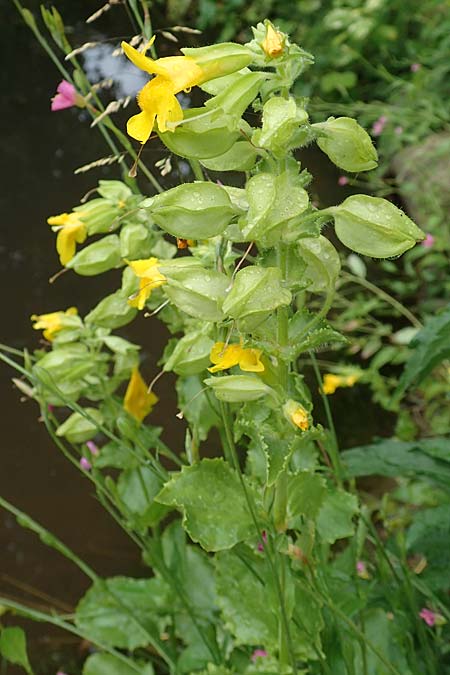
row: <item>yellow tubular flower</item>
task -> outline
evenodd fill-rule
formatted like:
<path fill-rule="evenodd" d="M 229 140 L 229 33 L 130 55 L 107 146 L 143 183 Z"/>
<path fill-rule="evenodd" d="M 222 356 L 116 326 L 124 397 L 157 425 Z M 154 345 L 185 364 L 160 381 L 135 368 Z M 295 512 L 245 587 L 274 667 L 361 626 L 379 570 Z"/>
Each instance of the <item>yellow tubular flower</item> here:
<path fill-rule="evenodd" d="M 344 376 L 328 373 L 324 375 L 322 389 L 324 394 L 329 395 L 334 393 L 338 387 L 352 387 L 356 383 L 359 378 L 359 376 L 355 374 Z"/>
<path fill-rule="evenodd" d="M 283 34 L 275 30 L 272 24 L 269 21 L 266 25 L 266 35 L 261 45 L 264 52 L 271 58 L 277 57 L 283 53 L 284 49 L 284 43 L 285 39 Z"/>
<path fill-rule="evenodd" d="M 132 306 L 140 310 L 144 308 L 146 302 L 154 289 L 160 286 L 166 281 L 166 277 L 159 272 L 158 268 L 159 260 L 152 256 L 151 258 L 132 261 L 126 261 L 140 280 L 140 284 L 139 291 L 128 299 L 128 303 Z"/>
<path fill-rule="evenodd" d="M 159 400 L 157 396 L 152 392 L 148 392 L 147 386 L 140 373 L 138 368 L 134 368 L 124 397 L 123 406 L 127 412 L 140 422 L 150 413 L 153 407 Z"/>
<path fill-rule="evenodd" d="M 291 414 L 291 419 L 294 425 L 301 429 L 302 431 L 306 431 L 309 426 L 308 416 L 306 411 L 300 404 Z"/>
<path fill-rule="evenodd" d="M 214 366 L 207 369 L 212 373 L 228 369 L 238 364 L 242 371 L 255 372 L 263 372 L 265 368 L 260 359 L 263 350 L 253 349 L 244 349 L 241 344 L 234 344 L 226 346 L 223 342 L 218 342 L 211 348 L 210 359 Z"/>
<path fill-rule="evenodd" d="M 160 132 L 174 131 L 174 127 L 167 124 L 183 120 L 183 111 L 175 95 L 180 92 L 202 83 L 208 79 L 207 75 L 192 57 L 180 56 L 166 57 L 155 60 L 138 51 L 125 42 L 120 45 L 126 55 L 134 65 L 155 77 L 146 84 L 138 94 L 137 101 L 142 112 L 128 119 L 127 128 L 128 134 L 143 144 L 149 139 L 156 120 Z"/>
<path fill-rule="evenodd" d="M 74 306 L 64 311 L 58 311 L 51 313 L 40 315 L 33 314 L 30 319 L 34 322 L 33 329 L 38 330 L 43 330 L 43 336 L 47 341 L 52 341 L 57 333 L 64 328 L 64 317 L 67 316 L 78 315 L 78 310 Z"/>
<path fill-rule="evenodd" d="M 87 236 L 87 230 L 86 225 L 80 220 L 81 213 L 72 212 L 72 213 L 65 213 L 55 216 L 49 217 L 47 221 L 57 233 L 56 249 L 59 255 L 61 264 L 64 266 L 74 257 L 77 243 L 83 243 Z"/>

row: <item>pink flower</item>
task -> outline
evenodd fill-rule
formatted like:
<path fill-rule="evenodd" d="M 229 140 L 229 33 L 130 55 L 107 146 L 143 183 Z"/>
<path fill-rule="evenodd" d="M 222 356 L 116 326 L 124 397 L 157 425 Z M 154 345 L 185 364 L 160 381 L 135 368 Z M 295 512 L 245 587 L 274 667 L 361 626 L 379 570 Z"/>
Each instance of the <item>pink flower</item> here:
<path fill-rule="evenodd" d="M 262 538 L 262 542 L 259 542 L 257 546 L 257 550 L 260 552 L 263 552 L 264 550 L 264 544 L 267 543 L 267 535 L 266 531 L 263 530 L 261 534 Z"/>
<path fill-rule="evenodd" d="M 90 462 L 87 458 L 83 456 L 81 458 L 79 463 L 82 470 L 86 471 L 90 471 L 92 468 L 92 466 Z"/>
<path fill-rule="evenodd" d="M 73 85 L 64 79 L 58 85 L 56 94 L 51 101 L 51 111 L 58 111 L 77 105 L 78 97 L 77 91 Z"/>
<path fill-rule="evenodd" d="M 396 126 L 394 130 L 397 135 L 401 135 L 403 132 L 403 127 L 401 126 Z"/>
<path fill-rule="evenodd" d="M 425 248 L 432 248 L 435 242 L 435 239 L 433 235 L 429 233 L 427 233 L 425 239 L 421 242 L 421 246 Z"/>
<path fill-rule="evenodd" d="M 375 136 L 379 136 L 381 135 L 388 120 L 388 119 L 385 115 L 381 115 L 379 119 L 374 122 L 372 128 L 372 134 Z"/>
<path fill-rule="evenodd" d="M 432 627 L 435 625 L 436 621 L 436 615 L 433 611 L 423 607 L 419 613 L 419 616 L 423 619 L 428 626 Z"/>
<path fill-rule="evenodd" d="M 366 580 L 371 578 L 367 570 L 367 567 L 365 562 L 361 560 L 358 560 L 356 564 L 356 570 L 358 577 L 359 577 Z"/>
<path fill-rule="evenodd" d="M 348 184 L 348 182 L 349 182 L 347 177 L 342 175 L 338 179 L 338 185 L 340 186 L 344 186 Z"/>
<path fill-rule="evenodd" d="M 416 73 L 414 72 L 418 72 L 421 68 L 421 64 L 419 63 L 412 63 L 410 67 L 411 72 Z"/>
<path fill-rule="evenodd" d="M 86 445 L 90 453 L 95 456 L 99 455 L 100 451 L 96 444 L 92 441 L 90 440 L 86 442 Z"/>
<path fill-rule="evenodd" d="M 255 649 L 251 657 L 251 659 L 254 663 L 258 658 L 264 658 L 268 656 L 268 654 L 265 650 L 261 649 Z"/>

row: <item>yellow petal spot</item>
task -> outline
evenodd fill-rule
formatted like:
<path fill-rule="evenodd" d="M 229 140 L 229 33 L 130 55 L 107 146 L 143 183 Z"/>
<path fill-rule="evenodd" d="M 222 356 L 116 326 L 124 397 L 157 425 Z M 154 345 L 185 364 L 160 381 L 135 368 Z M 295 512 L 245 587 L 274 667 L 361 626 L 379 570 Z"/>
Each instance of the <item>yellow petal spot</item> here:
<path fill-rule="evenodd" d="M 159 400 L 157 396 L 152 392 L 148 392 L 147 386 L 140 373 L 138 368 L 134 368 L 125 394 L 123 405 L 124 409 L 131 415 L 140 422 L 150 413 L 153 407 Z"/>
<path fill-rule="evenodd" d="M 57 333 L 64 328 L 64 317 L 69 316 L 78 315 L 78 310 L 74 306 L 64 311 L 63 310 L 41 315 L 32 315 L 30 319 L 34 322 L 33 329 L 38 330 L 43 330 L 43 336 L 47 341 L 52 341 Z"/>
<path fill-rule="evenodd" d="M 126 261 L 140 280 L 139 291 L 127 300 L 130 305 L 140 310 L 144 308 L 146 302 L 154 289 L 160 286 L 166 281 L 166 277 L 159 272 L 158 268 L 159 260 L 152 256 L 151 258 L 132 261 Z"/>
<path fill-rule="evenodd" d="M 330 373 L 324 374 L 322 389 L 324 394 L 329 395 L 334 393 L 338 387 L 352 387 L 358 381 L 359 377 L 357 374 L 353 374 L 345 376 L 343 375 L 338 375 Z"/>
<path fill-rule="evenodd" d="M 226 346 L 224 342 L 217 342 L 212 348 L 210 354 L 210 359 L 214 366 L 207 369 L 212 373 L 228 369 L 238 364 L 242 371 L 256 372 L 260 372 L 264 371 L 264 366 L 260 359 L 262 351 L 257 349 L 244 349 L 241 344 L 234 344 Z"/>
<path fill-rule="evenodd" d="M 83 243 L 87 236 L 87 229 L 85 224 L 81 219 L 82 214 L 78 212 L 60 214 L 56 216 L 49 217 L 47 221 L 57 233 L 56 247 L 62 265 L 66 266 L 75 255 L 76 247 L 76 243 Z"/>
<path fill-rule="evenodd" d="M 275 30 L 272 24 L 269 21 L 266 26 L 266 35 L 261 45 L 264 52 L 271 58 L 275 58 L 282 54 L 284 50 L 284 46 L 285 38 L 283 34 Z"/>

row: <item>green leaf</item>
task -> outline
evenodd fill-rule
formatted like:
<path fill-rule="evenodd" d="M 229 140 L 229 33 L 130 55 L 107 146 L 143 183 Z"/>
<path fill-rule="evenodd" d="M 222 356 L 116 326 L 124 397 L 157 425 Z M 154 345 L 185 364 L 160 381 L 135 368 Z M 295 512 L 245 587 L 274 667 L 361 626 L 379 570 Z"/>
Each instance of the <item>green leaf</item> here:
<path fill-rule="evenodd" d="M 214 391 L 215 397 L 221 401 L 235 403 L 257 400 L 269 394 L 274 394 L 274 391 L 267 385 L 256 375 L 229 375 L 225 376 L 218 376 L 206 378 L 203 382 Z"/>
<path fill-rule="evenodd" d="M 206 551 L 217 551 L 230 548 L 254 534 L 254 526 L 240 482 L 235 471 L 221 459 L 206 459 L 189 467 L 183 467 L 182 471 L 173 475 L 172 479 L 166 484 L 156 499 L 160 503 L 178 508 L 183 514 L 183 526 L 194 541 L 199 543 Z"/>
<path fill-rule="evenodd" d="M 278 641 L 278 620 L 268 600 L 266 585 L 266 565 L 263 559 L 245 552 L 245 560 L 240 558 L 235 552 L 224 552 L 215 557 L 218 600 L 226 626 L 234 636 L 237 644 L 248 645 L 262 645 L 267 648 L 276 649 Z"/>
<path fill-rule="evenodd" d="M 96 275 L 117 267 L 121 264 L 120 238 L 116 235 L 109 235 L 85 247 L 74 256 L 66 266 L 67 268 L 72 269 L 79 275 L 88 276 Z"/>
<path fill-rule="evenodd" d="M 131 322 L 137 314 L 138 310 L 130 306 L 127 300 L 127 294 L 120 290 L 114 293 L 106 296 L 89 313 L 85 318 L 86 324 L 90 323 L 103 328 L 116 329 Z"/>
<path fill-rule="evenodd" d="M 444 360 L 450 357 L 450 305 L 440 314 L 427 319 L 425 325 L 415 336 L 409 344 L 409 347 L 414 350 L 406 364 L 397 389 L 395 393 L 395 399 L 398 401 L 405 391 L 413 385 L 419 385 L 430 372 Z"/>
<path fill-rule="evenodd" d="M 136 579 L 125 577 L 114 577 L 109 579 L 96 581 L 80 601 L 76 609 L 75 622 L 79 629 L 91 636 L 92 640 L 100 642 L 109 646 L 131 650 L 149 645 L 148 633 L 155 634 L 155 624 L 158 619 L 169 611 L 168 602 L 168 590 L 164 582 L 156 577 L 149 579 Z"/>
<path fill-rule="evenodd" d="M 28 658 L 26 644 L 26 638 L 25 633 L 21 627 L 7 627 L 0 630 L 0 654 L 8 661 L 13 664 L 22 666 L 26 672 L 32 675 L 32 670 Z"/>
<path fill-rule="evenodd" d="M 220 186 L 210 182 L 198 182 L 180 185 L 144 201 L 141 206 L 148 208 L 155 222 L 168 233 L 178 237 L 190 239 L 205 239 L 222 233 L 234 217 L 235 210 L 226 191 Z"/>
<path fill-rule="evenodd" d="M 132 667 L 112 654 L 97 652 L 88 657 L 84 664 L 83 671 L 83 675 L 154 675 L 153 665 L 149 662 L 144 665 L 136 662 L 134 667 Z"/>
<path fill-rule="evenodd" d="M 390 202 L 381 198 L 364 195 L 352 195 L 338 206 L 327 209 L 321 213 L 329 213 L 334 217 L 336 235 L 343 244 L 357 253 L 375 258 L 387 258 L 400 255 L 425 238 L 423 233 L 406 214 Z"/>
<path fill-rule="evenodd" d="M 237 319 L 239 329 L 249 331 L 263 321 L 273 310 L 282 305 L 288 305 L 291 301 L 291 292 L 281 287 L 281 273 L 279 269 L 274 267 L 266 267 L 248 266 L 237 273 L 232 287 L 223 304 L 223 312 L 232 318 Z"/>
<path fill-rule="evenodd" d="M 293 527 L 290 521 L 294 521 L 299 515 L 303 515 L 310 519 L 315 519 L 323 503 L 326 493 L 326 482 L 321 476 L 307 471 L 303 471 L 293 476 L 290 476 L 288 482 L 288 489 L 287 512 L 289 527 Z"/>
<path fill-rule="evenodd" d="M 201 160 L 201 163 L 206 169 L 214 171 L 250 171 L 254 166 L 259 153 L 249 141 L 242 140 L 233 144 L 231 148 L 226 152 L 213 158 Z"/>
<path fill-rule="evenodd" d="M 140 466 L 123 471 L 118 479 L 117 488 L 118 495 L 130 513 L 130 519 L 138 529 L 150 527 L 157 525 L 167 512 L 167 509 L 154 501 L 155 496 L 158 494 L 162 486 L 162 482 L 151 469 L 145 466 Z"/>
<path fill-rule="evenodd" d="M 209 396 L 207 392 L 200 393 L 204 388 L 200 378 L 196 376 L 190 376 L 188 377 L 179 377 L 176 383 L 176 387 L 178 395 L 178 404 L 190 426 L 193 434 L 194 440 L 198 442 L 206 440 L 210 429 L 218 424 L 220 419 L 218 414 L 211 404 L 211 397 L 214 403 L 213 397 Z"/>
<path fill-rule="evenodd" d="M 347 171 L 354 172 L 367 171 L 373 169 L 377 166 L 378 158 L 376 150 L 369 135 L 354 119 L 346 117 L 335 118 L 331 116 L 326 122 L 314 124 L 313 128 L 319 129 L 322 134 L 317 140 L 317 145 L 330 159 L 337 166 Z"/>
<path fill-rule="evenodd" d="M 93 418 L 94 423 L 80 413 L 75 412 L 66 419 L 64 423 L 60 425 L 56 431 L 56 435 L 60 437 L 64 437 L 71 443 L 82 443 L 92 438 L 98 433 L 99 427 L 103 422 L 103 417 L 98 409 L 87 407 L 85 410 L 86 414 Z"/>
<path fill-rule="evenodd" d="M 149 257 L 152 251 L 153 245 L 153 239 L 148 228 L 141 223 L 130 223 L 122 226 L 120 233 L 120 252 L 122 258 L 131 260 L 140 259 L 145 259 Z"/>
<path fill-rule="evenodd" d="M 165 276 L 167 281 L 163 289 L 169 298 L 179 309 L 193 317 L 208 321 L 219 321 L 223 319 L 222 304 L 226 294 L 226 290 L 229 284 L 229 279 L 223 274 L 217 271 L 203 268 L 198 262 L 190 258 L 182 258 L 175 261 L 160 265 L 158 269 Z"/>
<path fill-rule="evenodd" d="M 222 155 L 228 151 L 239 137 L 238 129 L 230 130 L 230 119 L 220 109 L 205 116 L 205 108 L 192 108 L 184 111 L 183 124 L 178 126 L 175 130 L 159 134 L 162 141 L 171 151 L 180 156 L 195 159 L 208 160 L 217 156 Z"/>
<path fill-rule="evenodd" d="M 340 490 L 328 491 L 324 498 L 323 503 L 319 511 L 316 522 L 318 531 L 320 535 L 327 543 L 332 544 L 338 539 L 349 537 L 354 533 L 354 525 L 352 521 L 353 516 L 358 512 L 358 501 L 356 496 Z"/>
<path fill-rule="evenodd" d="M 333 289 L 341 268 L 339 256 L 335 248 L 327 238 L 320 236 L 300 239 L 297 246 L 300 255 L 306 263 L 305 277 L 311 280 L 307 290 L 314 293 L 318 293 Z"/>
<path fill-rule="evenodd" d="M 290 147 L 295 133 L 299 126 L 306 123 L 308 119 L 308 115 L 303 108 L 299 108 L 293 98 L 287 99 L 283 97 L 273 96 L 264 104 L 263 111 L 262 128 L 255 131 L 252 141 L 258 146 L 266 148 L 278 156 L 285 154 Z"/>
<path fill-rule="evenodd" d="M 437 507 L 421 511 L 414 516 L 413 524 L 409 527 L 406 537 L 406 545 L 408 552 L 412 555 L 416 554 L 425 557 L 428 564 L 421 574 L 421 580 L 435 591 L 447 591 L 450 586 L 450 578 L 448 573 L 450 566 L 450 549 L 448 543 L 450 539 L 450 505 L 446 504 Z"/>
<path fill-rule="evenodd" d="M 357 447 L 342 453 L 342 459 L 348 477 L 374 475 L 416 477 L 433 481 L 445 485 L 450 485 L 450 439 L 437 437 L 409 442 L 398 441 L 394 439 L 387 439 L 371 445 Z"/>

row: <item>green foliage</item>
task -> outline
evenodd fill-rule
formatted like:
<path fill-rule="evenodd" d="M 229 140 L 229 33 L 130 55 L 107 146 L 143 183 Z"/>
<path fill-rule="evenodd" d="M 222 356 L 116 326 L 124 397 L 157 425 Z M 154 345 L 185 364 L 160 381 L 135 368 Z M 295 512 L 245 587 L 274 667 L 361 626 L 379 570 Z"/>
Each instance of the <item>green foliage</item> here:
<path fill-rule="evenodd" d="M 439 315 L 429 319 L 423 329 L 418 332 L 409 343 L 409 347 L 414 350 L 407 362 L 395 393 L 396 398 L 399 398 L 407 389 L 413 385 L 419 385 L 427 375 L 431 373 L 434 368 L 450 357 L 450 343 L 449 339 L 450 329 L 450 306 Z"/>
<path fill-rule="evenodd" d="M 7 627 L 0 630 L 0 655 L 10 663 L 21 666 L 26 672 L 32 675 L 32 670 L 28 658 L 26 644 L 26 638 L 25 633 L 21 627 Z"/>
<path fill-rule="evenodd" d="M 167 483 L 157 497 L 157 501 L 168 506 L 174 506 L 183 512 L 183 525 L 191 538 L 199 543 L 206 551 L 217 551 L 230 548 L 239 542 L 251 536 L 254 526 L 243 491 L 236 473 L 221 459 L 206 459 L 189 467 L 184 467 L 181 473 L 174 475 L 169 483 Z M 230 511 L 224 509 L 225 504 L 234 505 Z"/>
<path fill-rule="evenodd" d="M 395 312 L 418 328 L 418 321 L 399 301 L 370 283 L 371 266 L 352 256 L 345 263 L 354 274 L 347 273 L 326 224 L 333 220 L 337 238 L 360 255 L 389 259 L 411 249 L 409 256 L 424 254 L 413 246 L 425 237 L 416 224 L 389 200 L 362 194 L 348 196 L 340 205 L 323 209 L 307 191 L 312 178 L 294 153 L 314 142 L 338 167 L 357 173 L 375 168 L 378 155 L 366 130 L 346 114 L 323 120 L 305 98 L 311 56 L 268 20 L 253 28 L 253 39 L 245 45 L 230 43 L 180 49 L 183 55 L 149 62 L 136 38 L 137 52 L 124 45 L 124 51 L 154 77 L 137 97 L 142 112 L 127 125 L 151 125 L 171 154 L 183 183 L 163 189 L 146 165 L 148 151 L 138 155 L 107 111 L 101 113 L 89 103 L 86 78 L 77 59 L 69 56 L 86 113 L 98 121 L 111 149 L 123 142 L 123 181 L 99 181 L 97 196 L 73 208 L 90 240 L 66 265 L 83 277 L 125 267 L 117 287 L 84 317 L 59 311 L 36 319 L 46 324 L 43 347 L 24 357 L 20 390 L 38 402 L 44 422 L 58 446 L 76 465 L 83 456 L 93 468 L 82 466 L 101 502 L 136 543 L 149 570 L 141 579 L 120 576 L 103 579 L 51 534 L 2 499 L 0 503 L 25 525 L 76 564 L 93 582 L 76 609 L 74 620 L 33 612 L 84 637 L 99 650 L 87 658 L 83 674 L 230 673 L 373 675 L 392 673 L 437 675 L 437 660 L 443 653 L 446 605 L 444 571 L 449 561 L 442 543 L 448 533 L 448 504 L 442 488 L 450 481 L 448 443 L 444 438 L 416 440 L 405 415 L 398 427 L 409 441 L 389 439 L 340 454 L 328 397 L 335 389 L 369 382 L 386 407 L 397 379 L 380 373 L 387 364 L 401 365 L 410 346 L 418 351 L 399 386 L 421 382 L 445 356 L 446 313 L 437 316 L 412 338 L 411 328 L 390 320 Z M 142 309 L 150 331 L 160 319 L 172 334 L 161 360 L 162 374 L 150 373 L 151 387 L 137 370 L 146 350 L 111 332 L 130 323 Z M 292 14 L 316 10 L 324 19 L 319 31 L 349 35 L 356 44 L 370 38 L 375 7 L 345 7 L 339 3 L 330 10 L 303 2 Z M 158 429 L 145 420 L 159 393 L 159 376 L 169 371 L 177 375 L 178 414 L 166 423 L 184 425 L 185 446 L 171 449 Z M 319 82 L 332 96 L 358 86 L 358 72 L 351 49 Z M 315 354 L 331 344 L 374 357 L 368 369 L 351 362 L 331 366 L 323 382 Z M 402 482 L 381 498 L 367 495 L 352 478 L 369 475 L 401 477 Z M 173 95 L 200 83 L 206 100 L 202 106 L 181 113 Z M 64 55 L 69 52 L 61 18 L 45 10 L 45 22 Z M 135 0 L 126 3 L 148 42 L 151 19 Z M 419 613 L 422 606 L 435 613 L 437 624 L 428 630 Z M 324 62 L 341 50 L 339 39 L 329 43 Z M 171 155 L 157 162 L 164 175 L 170 171 Z M 212 180 L 207 171 L 240 172 Z M 215 12 L 228 16 L 230 7 L 215 3 Z M 362 333 L 350 343 L 343 334 L 356 329 Z M 391 260 L 376 269 L 397 269 Z M 428 482 L 439 487 L 432 501 Z M 321 424 L 320 394 L 327 426 Z M 158 194 L 147 194 L 147 178 Z M 346 282 L 357 292 L 347 298 Z M 384 322 L 385 302 L 392 311 Z M 204 1 L 199 10 L 212 10 Z M 98 106 L 103 92 L 95 91 Z"/>

